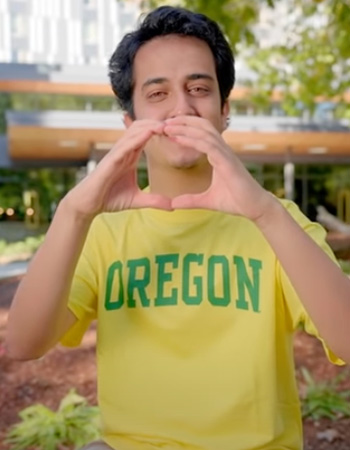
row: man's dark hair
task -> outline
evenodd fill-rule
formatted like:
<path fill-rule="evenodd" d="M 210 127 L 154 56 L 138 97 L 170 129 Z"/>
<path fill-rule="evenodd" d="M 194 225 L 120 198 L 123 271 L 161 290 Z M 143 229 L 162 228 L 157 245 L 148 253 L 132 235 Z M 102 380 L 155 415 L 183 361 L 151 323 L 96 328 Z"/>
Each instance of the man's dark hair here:
<path fill-rule="evenodd" d="M 195 13 L 185 9 L 176 7 L 164 6 L 156 9 L 149 13 L 140 24 L 136 30 L 125 35 L 110 58 L 109 65 L 109 73 L 112 89 L 115 94 L 122 109 L 134 118 L 133 102 L 132 100 L 134 84 L 133 77 L 133 64 L 136 53 L 142 45 L 156 37 L 164 36 L 173 34 L 183 36 L 195 37 L 206 42 L 211 50 L 215 61 L 216 71 L 220 92 L 222 107 L 227 99 L 234 84 L 235 78 L 234 59 L 232 51 L 228 43 L 218 25 L 203 14 Z"/>

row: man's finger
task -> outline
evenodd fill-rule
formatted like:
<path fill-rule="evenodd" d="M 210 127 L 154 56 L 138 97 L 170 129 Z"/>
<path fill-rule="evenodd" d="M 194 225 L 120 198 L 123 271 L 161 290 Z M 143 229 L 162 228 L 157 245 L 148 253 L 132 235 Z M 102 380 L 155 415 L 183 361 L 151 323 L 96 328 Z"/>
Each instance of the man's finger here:
<path fill-rule="evenodd" d="M 205 129 L 209 132 L 215 133 L 219 133 L 218 132 L 214 126 L 208 120 L 198 116 L 182 115 L 183 116 L 178 116 L 171 118 L 165 120 L 165 125 L 183 125 L 196 127 L 200 128 Z"/>
<path fill-rule="evenodd" d="M 155 134 L 154 130 L 146 127 L 145 129 L 137 130 L 137 132 L 129 134 L 128 136 L 124 135 L 119 141 L 118 140 L 109 152 L 115 154 L 122 156 L 128 153 L 135 151 L 136 153 L 140 153 L 143 147 L 150 138 Z"/>
<path fill-rule="evenodd" d="M 218 161 L 218 157 L 221 155 L 214 144 L 206 141 L 206 140 L 194 138 L 189 136 L 177 135 L 173 136 L 169 136 L 169 138 L 181 146 L 191 148 L 198 151 L 198 152 L 206 154 L 208 157 L 209 162 L 213 165 L 213 163 Z"/>
<path fill-rule="evenodd" d="M 204 193 L 201 194 L 187 194 L 176 197 L 172 199 L 171 205 L 173 209 L 212 209 L 208 207 L 206 197 Z"/>
<path fill-rule="evenodd" d="M 164 128 L 164 134 L 170 136 L 181 135 L 204 140 L 208 141 L 209 140 L 214 143 L 218 136 L 202 128 L 195 127 L 191 126 L 187 126 L 182 124 L 169 124 L 171 125 L 166 124 Z"/>
<path fill-rule="evenodd" d="M 162 195 L 146 193 L 140 190 L 135 196 L 132 203 L 132 208 L 151 208 L 160 209 L 172 212 L 173 208 L 171 204 L 171 199 Z"/>

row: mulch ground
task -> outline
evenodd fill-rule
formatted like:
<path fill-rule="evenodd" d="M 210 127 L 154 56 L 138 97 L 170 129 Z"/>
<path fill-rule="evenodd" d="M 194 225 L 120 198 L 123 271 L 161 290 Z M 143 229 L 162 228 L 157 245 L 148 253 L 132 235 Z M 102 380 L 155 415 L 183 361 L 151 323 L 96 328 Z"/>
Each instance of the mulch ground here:
<path fill-rule="evenodd" d="M 91 404 L 96 404 L 95 331 L 93 327 L 87 333 L 81 346 L 77 349 L 56 348 L 40 360 L 21 363 L 10 360 L 4 352 L 3 341 L 8 311 L 15 290 L 20 277 L 5 281 L 0 281 L 0 429 L 0 450 L 6 450 L 10 449 L 2 442 L 9 427 L 18 421 L 18 412 L 27 406 L 37 403 L 41 403 L 55 410 L 60 401 L 72 387 L 76 388 L 77 392 L 87 398 Z M 300 389 L 302 390 L 300 367 L 306 367 L 316 381 L 326 381 L 331 380 L 341 372 L 345 375 L 341 388 L 350 390 L 350 376 L 349 367 L 341 368 L 334 366 L 328 362 L 318 341 L 302 332 L 298 332 L 295 339 L 295 358 Z M 316 423 L 310 420 L 304 421 L 304 450 L 350 450 L 350 419 L 343 418 L 336 421 L 324 420 Z"/>

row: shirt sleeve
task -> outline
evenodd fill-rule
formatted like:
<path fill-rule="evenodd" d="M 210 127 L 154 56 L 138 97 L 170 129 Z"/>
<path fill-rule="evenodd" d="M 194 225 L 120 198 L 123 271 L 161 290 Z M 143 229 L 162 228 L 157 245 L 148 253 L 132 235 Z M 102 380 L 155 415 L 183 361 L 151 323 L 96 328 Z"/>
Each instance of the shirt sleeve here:
<path fill-rule="evenodd" d="M 307 333 L 318 338 L 321 342 L 328 358 L 333 364 L 344 365 L 344 361 L 337 357 L 327 345 L 323 338 L 319 334 L 317 328 L 308 314 L 293 287 L 286 273 L 278 262 L 279 270 L 279 277 L 284 298 L 291 317 L 293 328 L 295 331 L 301 325 Z M 338 266 L 338 263 L 331 249 L 326 241 L 326 231 L 321 225 L 315 222 L 311 222 L 300 210 L 296 204 L 290 201 L 282 201 L 283 205 L 296 221 L 303 229 L 323 250 Z"/>
<path fill-rule="evenodd" d="M 95 219 L 90 228 L 81 254 L 75 271 L 69 296 L 68 307 L 75 316 L 77 320 L 69 330 L 64 335 L 59 342 L 64 346 L 73 347 L 79 345 L 86 331 L 89 327 L 92 321 L 96 319 L 97 315 L 97 296 L 98 288 L 97 265 L 98 254 L 96 245 L 95 230 Z"/>

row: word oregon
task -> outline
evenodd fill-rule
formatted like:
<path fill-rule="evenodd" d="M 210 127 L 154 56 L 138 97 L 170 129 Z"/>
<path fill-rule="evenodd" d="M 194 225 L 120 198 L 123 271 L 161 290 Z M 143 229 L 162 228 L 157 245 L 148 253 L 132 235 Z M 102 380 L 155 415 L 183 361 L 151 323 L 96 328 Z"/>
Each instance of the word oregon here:
<path fill-rule="evenodd" d="M 124 264 L 120 261 L 113 262 L 108 269 L 106 284 L 105 309 L 110 310 L 119 309 L 125 305 L 130 308 L 134 308 L 138 306 L 147 308 L 151 306 L 160 307 L 177 305 L 181 301 L 188 305 L 199 305 L 205 297 L 213 306 L 224 307 L 235 301 L 237 308 L 259 312 L 260 284 L 260 277 L 262 266 L 262 261 L 250 258 L 246 260 L 239 256 L 233 256 L 231 261 L 224 255 L 213 255 L 205 259 L 203 254 L 190 253 L 183 256 L 173 253 L 169 254 L 156 255 L 152 262 L 149 258 L 129 259 Z M 237 298 L 232 299 L 231 283 L 236 283 Z M 150 295 L 151 286 L 155 294 L 152 299 Z M 232 267 L 236 273 L 232 277 Z"/>

